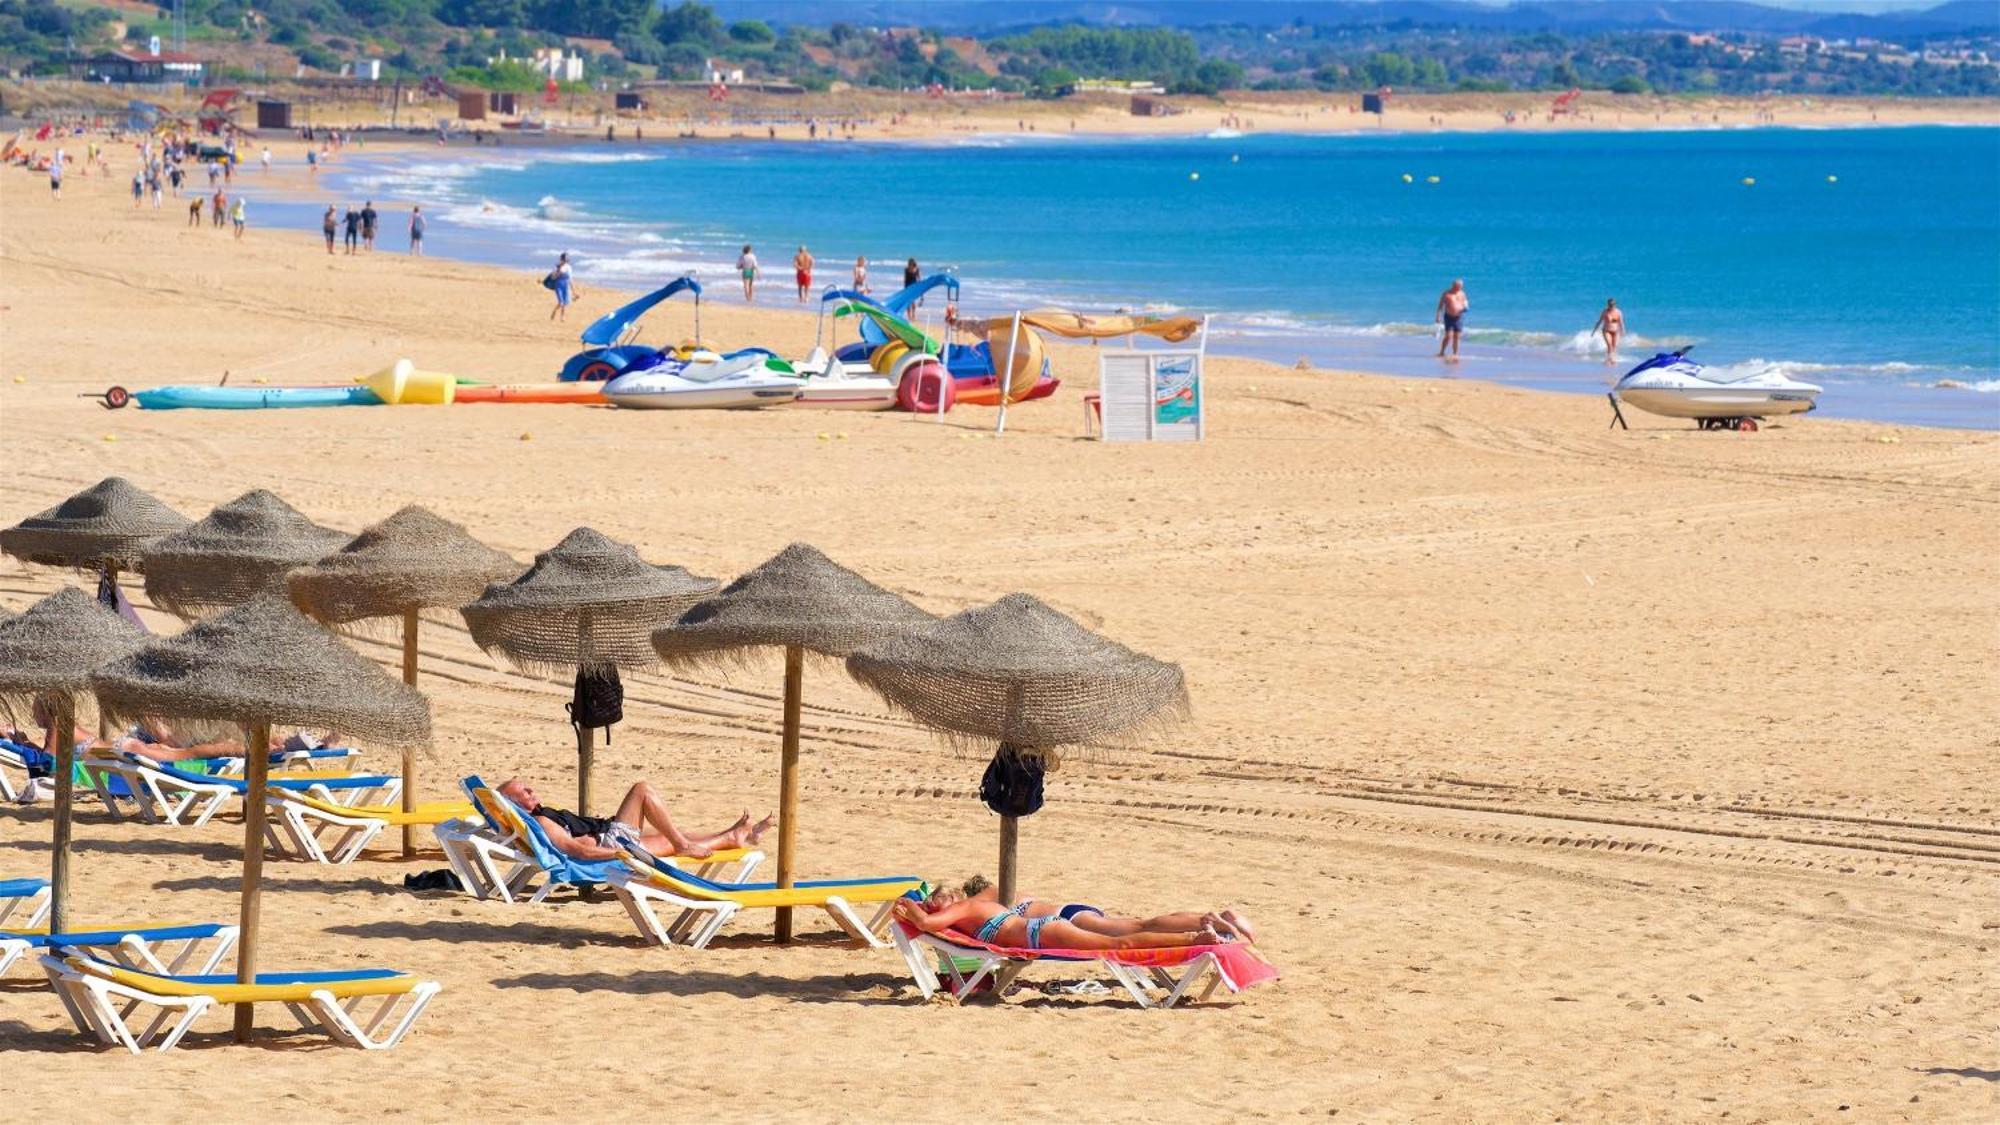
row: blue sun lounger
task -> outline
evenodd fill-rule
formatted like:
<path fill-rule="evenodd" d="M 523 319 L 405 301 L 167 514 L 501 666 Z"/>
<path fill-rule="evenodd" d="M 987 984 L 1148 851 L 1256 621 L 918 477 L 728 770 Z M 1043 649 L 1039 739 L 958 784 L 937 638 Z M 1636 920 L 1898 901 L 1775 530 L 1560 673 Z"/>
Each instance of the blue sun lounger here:
<path fill-rule="evenodd" d="M 20 929 L 30 929 L 41 923 L 50 908 L 50 887 L 48 881 L 38 878 L 0 879 L 0 926 L 12 925 Z"/>
<path fill-rule="evenodd" d="M 171 926 L 118 927 L 51 934 L 27 928 L 19 930 L 0 930 L 0 975 L 4 974 L 13 962 L 28 952 L 74 948 L 95 950 L 92 955 L 109 958 L 127 967 L 172 975 L 186 969 L 201 973 L 211 973 L 237 941 L 238 929 L 235 925 L 198 924 Z"/>

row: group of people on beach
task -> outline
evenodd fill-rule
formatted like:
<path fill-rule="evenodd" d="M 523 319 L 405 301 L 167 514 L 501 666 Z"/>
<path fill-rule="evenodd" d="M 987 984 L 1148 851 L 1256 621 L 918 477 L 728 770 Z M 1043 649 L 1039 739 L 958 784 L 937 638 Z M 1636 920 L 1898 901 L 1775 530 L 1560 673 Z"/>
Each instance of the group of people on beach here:
<path fill-rule="evenodd" d="M 816 260 L 806 245 L 800 244 L 792 260 L 797 299 L 802 305 L 810 299 Z M 752 245 L 747 243 L 742 246 L 736 265 L 746 302 L 754 302 L 755 285 L 761 274 L 761 268 Z M 857 255 L 852 266 L 851 287 L 855 292 L 866 294 L 870 292 L 868 281 L 868 261 L 865 255 Z M 921 270 L 915 257 L 906 260 L 904 271 L 904 286 L 912 285 L 921 278 Z"/>
<path fill-rule="evenodd" d="M 1469 300 L 1463 279 L 1455 279 L 1441 295 L 1434 310 L 1434 323 L 1438 325 L 1439 350 L 1436 356 L 1449 362 L 1458 361 L 1464 319 L 1469 309 Z M 1588 335 L 1603 338 L 1606 348 L 1606 365 L 1616 364 L 1619 342 L 1625 331 L 1624 315 L 1614 298 L 1608 298 Z"/>
<path fill-rule="evenodd" d="M 237 239 L 243 238 L 247 224 L 247 202 L 241 194 L 229 195 L 238 160 L 237 139 L 232 135 L 224 138 L 219 152 L 198 142 L 193 138 L 170 134 L 159 139 L 149 134 L 135 144 L 139 161 L 131 181 L 132 207 L 162 209 L 168 193 L 178 200 L 193 177 L 187 166 L 197 166 L 206 172 L 210 194 L 195 193 L 189 202 L 189 227 L 200 227 L 203 204 L 209 205 L 213 227 L 221 228 L 227 219 Z M 52 195 L 59 201 L 70 160 L 66 150 L 58 146 L 49 160 L 48 173 Z M 92 169 L 107 177 L 111 172 L 104 145 L 89 142 L 79 168 L 80 174 L 89 175 Z M 269 148 L 264 149 L 265 168 L 269 168 Z"/>
<path fill-rule="evenodd" d="M 334 204 L 329 204 L 322 216 L 321 230 L 327 254 L 336 254 L 336 240 L 344 241 L 345 254 L 374 251 L 381 216 L 370 199 L 358 210 L 350 204 L 342 214 Z M 422 246 L 426 221 L 419 205 L 412 207 L 409 223 L 409 253 L 418 256 L 423 254 Z"/>

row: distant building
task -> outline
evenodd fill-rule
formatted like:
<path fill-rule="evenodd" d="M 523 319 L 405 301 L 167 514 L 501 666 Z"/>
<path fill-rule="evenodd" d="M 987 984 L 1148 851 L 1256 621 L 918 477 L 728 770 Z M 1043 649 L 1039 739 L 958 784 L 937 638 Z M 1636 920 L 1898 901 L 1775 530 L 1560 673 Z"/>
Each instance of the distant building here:
<path fill-rule="evenodd" d="M 1166 92 L 1164 87 L 1156 83 L 1140 80 L 1131 81 L 1112 79 L 1080 79 L 1071 87 L 1077 93 L 1104 92 L 1138 95 L 1161 95 Z"/>
<path fill-rule="evenodd" d="M 198 82 L 202 76 L 204 64 L 194 56 L 176 52 L 160 51 L 142 52 L 122 50 L 100 53 L 87 61 L 87 75 L 91 80 L 118 83 Z"/>
<path fill-rule="evenodd" d="M 536 49 L 531 57 L 523 59 L 510 59 L 503 49 L 496 57 L 489 57 L 486 61 L 489 66 L 499 62 L 512 61 L 523 63 L 539 73 L 560 82 L 577 82 L 583 79 L 585 60 L 580 53 L 572 52 L 560 47 L 545 47 Z"/>

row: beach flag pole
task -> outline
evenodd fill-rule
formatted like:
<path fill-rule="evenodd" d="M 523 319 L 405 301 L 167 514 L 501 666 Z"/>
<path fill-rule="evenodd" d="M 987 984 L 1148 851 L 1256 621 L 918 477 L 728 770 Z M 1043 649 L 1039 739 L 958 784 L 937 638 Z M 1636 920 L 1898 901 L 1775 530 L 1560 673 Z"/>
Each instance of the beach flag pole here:
<path fill-rule="evenodd" d="M 794 882 L 799 784 L 799 752 L 802 700 L 803 649 L 796 644 L 786 647 L 783 707 L 784 718 L 781 751 L 781 788 L 779 806 L 779 829 L 776 884 L 780 889 L 791 888 Z M 791 942 L 793 934 L 793 912 L 791 907 L 779 907 L 775 912 L 774 938 L 781 944 Z"/>
<path fill-rule="evenodd" d="M 405 684 L 415 688 L 418 677 L 418 658 L 419 612 L 413 608 L 404 612 L 402 643 L 402 676 Z M 405 747 L 402 752 L 402 778 L 401 805 L 406 813 L 413 812 L 416 805 L 416 755 L 413 747 Z M 415 858 L 414 825 L 406 823 L 402 828 L 402 856 L 406 861 Z"/>
<path fill-rule="evenodd" d="M 1011 390 L 1012 370 L 1018 344 L 1018 335 L 1021 329 L 1022 314 L 1018 309 L 1013 317 L 1008 341 L 1009 345 L 1007 363 L 1003 372 L 998 372 L 1000 393 L 998 419 L 996 425 L 996 434 L 1004 433 L 1009 399 Z"/>
<path fill-rule="evenodd" d="M 266 798 L 269 763 L 270 724 L 268 720 L 258 720 L 244 726 L 247 783 L 244 795 L 244 864 L 242 880 L 236 979 L 239 985 L 255 984 L 255 980 L 266 813 Z M 234 1040 L 239 1043 L 248 1043 L 254 1020 L 254 1005 L 246 1002 L 237 1004 L 234 1015 Z"/>

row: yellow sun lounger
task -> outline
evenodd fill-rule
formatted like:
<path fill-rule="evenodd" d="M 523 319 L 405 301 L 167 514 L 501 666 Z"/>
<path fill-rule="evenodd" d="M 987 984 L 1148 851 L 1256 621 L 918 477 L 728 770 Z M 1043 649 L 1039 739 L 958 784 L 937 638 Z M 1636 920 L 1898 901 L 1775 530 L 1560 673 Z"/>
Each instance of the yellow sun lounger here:
<path fill-rule="evenodd" d="M 391 1048 L 404 1036 L 441 986 L 392 970 L 258 974 L 254 985 L 237 984 L 233 975 L 174 975 L 140 971 L 66 950 L 40 958 L 52 985 L 62 996 L 82 1032 L 92 1033 L 108 1046 L 122 1046 L 136 1055 L 158 1038 L 160 1052 L 171 1051 L 198 1018 L 213 1007 L 256 1002 L 282 1003 L 306 1030 L 322 1030 L 339 1043 L 370 1050 Z M 161 1013 L 136 1036 L 126 1017 L 138 1003 L 158 1007 Z M 362 1013 L 370 1000 L 379 1000 L 372 1012 Z M 170 1013 L 177 1009 L 181 1016 L 169 1024 Z"/>
<path fill-rule="evenodd" d="M 824 909 L 844 932 L 870 946 L 887 947 L 881 933 L 895 899 L 923 884 L 915 877 L 804 881 L 783 889 L 772 883 L 717 882 L 677 867 L 669 859 L 656 864 L 628 853 L 621 853 L 622 863 L 608 871 L 610 883 L 643 936 L 661 945 L 673 945 L 676 939 L 695 949 L 703 948 L 738 911 L 747 908 L 814 907 Z M 663 924 L 655 910 L 661 904 L 681 911 L 671 924 Z M 873 918 L 864 923 L 853 907 L 857 905 L 878 905 Z"/>
<path fill-rule="evenodd" d="M 475 814 L 472 804 L 466 801 L 426 802 L 406 811 L 397 806 L 350 806 L 334 803 L 308 793 L 277 789 L 267 790 L 266 803 L 283 831 L 274 838 L 290 847 L 282 849 L 300 858 L 326 864 L 349 864 L 386 828 L 409 826 L 435 826 Z"/>

